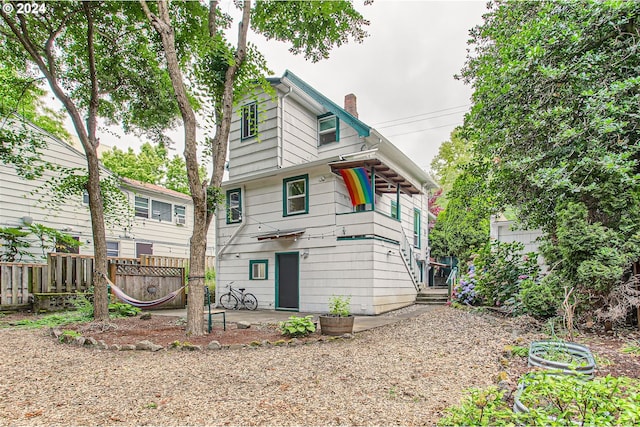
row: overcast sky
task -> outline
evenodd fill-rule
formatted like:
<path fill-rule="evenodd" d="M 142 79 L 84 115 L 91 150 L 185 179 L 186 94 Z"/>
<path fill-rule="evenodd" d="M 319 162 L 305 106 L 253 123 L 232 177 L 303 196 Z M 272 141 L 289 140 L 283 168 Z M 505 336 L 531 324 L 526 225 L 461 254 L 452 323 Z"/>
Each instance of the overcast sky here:
<path fill-rule="evenodd" d="M 290 54 L 284 44 L 254 39 L 265 55 L 271 70 L 279 77 L 288 69 L 339 105 L 344 106 L 344 95 L 352 93 L 356 94 L 359 119 L 379 131 L 423 168 L 428 169 L 442 142 L 448 140 L 452 130 L 463 122 L 463 117 L 470 107 L 471 88 L 454 79 L 454 75 L 459 73 L 465 61 L 470 29 L 482 22 L 482 16 L 486 11 L 486 1 L 419 1 L 375 0 L 371 6 L 356 6 L 370 22 L 368 29 L 370 36 L 360 44 L 349 44 L 332 51 L 330 59 L 313 64 Z"/>
<path fill-rule="evenodd" d="M 333 50 L 330 58 L 314 64 L 289 53 L 286 45 L 276 41 L 268 42 L 254 34 L 249 37 L 261 50 L 275 76 L 280 76 L 288 69 L 340 106 L 344 105 L 344 96 L 350 92 L 356 95 L 359 118 L 368 125 L 374 127 L 423 168 L 427 170 L 441 143 L 447 140 L 455 126 L 462 124 L 464 114 L 470 107 L 471 88 L 453 78 L 463 67 L 466 56 L 469 30 L 482 22 L 482 14 L 487 10 L 485 1 L 422 1 L 377 0 L 371 5 L 365 6 L 358 0 L 355 5 L 370 22 L 368 29 L 369 35 L 362 44 L 352 43 Z M 118 139 L 102 133 L 101 142 L 124 149 L 128 146 L 138 147 L 142 143 L 129 136 Z M 183 147 L 182 129 L 169 133 L 176 142 L 176 153 L 182 153 Z M 228 12 L 234 11 L 230 0 L 221 3 Z"/>

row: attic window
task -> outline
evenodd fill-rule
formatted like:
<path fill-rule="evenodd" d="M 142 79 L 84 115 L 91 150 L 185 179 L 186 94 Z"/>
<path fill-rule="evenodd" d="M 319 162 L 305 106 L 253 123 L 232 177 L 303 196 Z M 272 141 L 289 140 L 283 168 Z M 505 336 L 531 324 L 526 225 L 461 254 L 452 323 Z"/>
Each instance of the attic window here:
<path fill-rule="evenodd" d="M 330 143 L 334 142 L 339 141 L 339 120 L 336 116 L 332 115 L 322 116 L 318 118 L 319 144 L 321 146 Z"/>

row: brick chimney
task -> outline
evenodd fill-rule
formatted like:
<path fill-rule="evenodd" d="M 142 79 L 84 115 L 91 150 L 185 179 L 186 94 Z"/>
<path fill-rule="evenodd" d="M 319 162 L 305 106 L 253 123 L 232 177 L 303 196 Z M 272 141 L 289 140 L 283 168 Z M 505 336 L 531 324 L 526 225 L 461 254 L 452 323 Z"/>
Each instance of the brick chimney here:
<path fill-rule="evenodd" d="M 356 96 L 353 94 L 349 94 L 345 96 L 344 105 L 344 109 L 353 116 L 357 118 L 358 118 L 357 107 L 357 103 Z"/>

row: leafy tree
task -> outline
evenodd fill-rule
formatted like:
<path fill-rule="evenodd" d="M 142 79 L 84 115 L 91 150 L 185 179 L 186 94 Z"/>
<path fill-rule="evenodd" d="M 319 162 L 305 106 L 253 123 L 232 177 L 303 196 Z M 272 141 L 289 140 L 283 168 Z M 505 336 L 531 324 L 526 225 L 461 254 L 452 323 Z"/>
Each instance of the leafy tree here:
<path fill-rule="evenodd" d="M 102 156 L 102 161 L 105 166 L 117 175 L 127 177 L 138 181 L 155 184 L 160 184 L 164 175 L 164 168 L 167 161 L 167 150 L 160 144 L 153 146 L 147 142 L 142 145 L 140 153 L 136 154 L 133 149 L 129 147 L 127 151 L 123 151 L 115 147 L 111 150 L 104 152 Z"/>
<path fill-rule="evenodd" d="M 29 241 L 26 238 L 31 232 L 15 227 L 4 227 L 0 229 L 0 238 L 3 242 L 2 248 L 3 248 L 2 254 L 0 254 L 0 260 L 4 262 L 19 262 L 24 256 L 28 256 L 28 249 L 30 245 Z"/>
<path fill-rule="evenodd" d="M 106 243 L 103 213 L 104 209 L 100 180 L 100 166 L 97 154 L 99 142 L 97 119 L 102 116 L 108 123 L 121 123 L 126 131 L 147 130 L 155 134 L 176 116 L 176 103 L 168 90 L 169 80 L 156 61 L 158 47 L 153 33 L 140 24 L 142 17 L 138 4 L 126 2 L 86 2 L 71 1 L 47 3 L 46 14 L 16 14 L 3 7 L 1 11 L 0 32 L 5 40 L 6 51 L 21 64 L 28 64 L 28 69 L 47 81 L 53 94 L 60 100 L 69 116 L 86 155 L 88 175 L 86 181 L 78 180 L 74 181 L 84 184 L 89 196 L 95 259 L 95 276 L 94 313 L 96 321 L 109 321 L 106 279 Z"/>
<path fill-rule="evenodd" d="M 232 22 L 231 17 L 221 12 L 218 1 L 211 1 L 208 8 L 193 1 L 181 6 L 164 0 L 153 3 L 141 0 L 141 4 L 147 18 L 160 37 L 166 66 L 183 121 L 185 140 L 185 158 L 190 192 L 194 206 L 194 227 L 190 245 L 190 282 L 189 297 L 193 304 L 189 304 L 187 316 L 187 334 L 199 335 L 204 333 L 203 309 L 205 265 L 206 235 L 221 193 L 219 189 L 223 176 L 233 105 L 258 88 L 271 91 L 265 76 L 268 71 L 263 57 L 248 40 L 249 27 L 271 39 L 290 42 L 292 53 L 301 53 L 313 62 L 326 57 L 331 49 L 346 42 L 351 38 L 361 41 L 366 34 L 361 28 L 368 23 L 348 2 L 339 1 L 297 2 L 261 1 L 252 6 L 252 1 L 237 2 L 242 14 L 238 27 L 238 38 L 235 46 L 227 41 L 225 31 Z M 200 164 L 197 156 L 196 117 L 189 93 L 197 93 L 201 105 L 212 105 L 211 124 L 214 136 L 206 139 L 207 151 L 212 157 L 213 174 L 207 182 L 199 179 Z M 192 36 L 192 43 L 185 49 L 183 43 L 185 38 Z"/>
<path fill-rule="evenodd" d="M 443 196 L 438 201 L 439 206 L 445 209 L 448 201 L 447 195 L 451 190 L 456 179 L 462 171 L 464 166 L 472 159 L 472 144 L 463 134 L 463 129 L 458 127 L 451 133 L 450 140 L 442 143 L 437 154 L 431 162 L 431 169 L 443 192 Z"/>
<path fill-rule="evenodd" d="M 102 161 L 105 166 L 117 175 L 143 182 L 165 186 L 166 188 L 189 195 L 189 190 L 186 165 L 184 158 L 177 155 L 169 159 L 167 150 L 164 145 L 160 143 L 153 145 L 147 142 L 142 145 L 140 153 L 136 154 L 131 147 L 126 152 L 115 147 L 103 154 Z M 201 165 L 199 175 L 201 180 L 206 178 L 207 174 L 205 167 Z"/>
<path fill-rule="evenodd" d="M 483 247 L 489 238 L 489 219 L 492 212 L 492 206 L 487 194 L 485 178 L 483 174 L 477 174 L 470 169 L 460 174 L 453 184 L 449 197 L 449 202 L 446 209 L 439 214 L 434 227 L 430 233 L 431 253 L 435 256 L 455 256 L 462 260 L 466 259 L 475 251 Z"/>
<path fill-rule="evenodd" d="M 460 77 L 474 87 L 473 107 L 465 121 L 465 127 L 475 144 L 475 160 L 489 165 L 489 188 L 499 207 L 514 205 L 524 226 L 543 229 L 548 235 L 547 255 L 552 261 L 553 274 L 558 275 L 570 285 L 596 296 L 606 294 L 622 279 L 639 253 L 640 227 L 640 152 L 638 118 L 640 107 L 640 56 L 637 51 L 640 34 L 640 3 L 612 1 L 594 2 L 554 1 L 527 2 L 498 1 L 493 3 L 484 23 L 471 31 L 471 52 Z"/>
<path fill-rule="evenodd" d="M 42 97 L 45 93 L 40 87 L 41 81 L 20 73 L 13 64 L 9 65 L 14 59 L 12 55 L 8 54 L 0 61 L 3 65 L 0 69 L 0 162 L 14 167 L 18 175 L 26 179 L 31 179 L 41 176 L 44 170 L 52 167 L 40 158 L 40 150 L 46 145 L 40 134 L 33 129 L 29 122 L 34 124 L 54 135 L 63 139 L 68 139 L 69 135 L 64 128 L 61 115 L 43 106 Z"/>

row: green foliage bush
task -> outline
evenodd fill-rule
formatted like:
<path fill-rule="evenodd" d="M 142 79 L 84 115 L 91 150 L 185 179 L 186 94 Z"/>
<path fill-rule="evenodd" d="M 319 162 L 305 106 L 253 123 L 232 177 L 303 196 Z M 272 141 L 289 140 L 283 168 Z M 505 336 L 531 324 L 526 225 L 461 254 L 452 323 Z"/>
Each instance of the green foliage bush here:
<path fill-rule="evenodd" d="M 279 327 L 281 334 L 290 337 L 304 337 L 316 331 L 315 323 L 312 321 L 313 315 L 308 315 L 304 317 L 290 316 L 288 320 L 279 323 Z"/>
<path fill-rule="evenodd" d="M 348 317 L 350 314 L 350 303 L 351 297 L 337 296 L 332 296 L 329 301 L 329 314 L 342 317 Z"/>
<path fill-rule="evenodd" d="M 536 253 L 520 254 L 524 247 L 522 243 L 518 242 L 507 243 L 496 241 L 492 241 L 484 246 L 474 261 L 477 285 L 475 287 L 476 292 L 483 300 L 485 304 L 501 306 L 508 302 L 512 305 L 519 305 L 517 299 L 520 289 L 520 282 L 525 279 L 536 280 L 541 272 L 537 263 L 537 257 Z"/>
<path fill-rule="evenodd" d="M 506 400 L 503 391 L 494 386 L 490 387 L 485 390 L 471 389 L 460 404 L 447 409 L 447 415 L 438 421 L 438 426 L 502 426 L 525 425 L 638 425 L 640 421 L 640 402 L 637 397 L 640 392 L 640 380 L 623 377 L 615 378 L 610 376 L 597 378 L 587 381 L 577 376 L 567 375 L 554 375 L 544 372 L 537 372 L 525 376 L 526 386 L 519 399 L 521 403 L 530 410 L 526 413 L 514 413 Z"/>
<path fill-rule="evenodd" d="M 558 283 L 557 276 L 546 276 L 540 281 L 529 279 L 522 280 L 520 283 L 519 298 L 522 304 L 522 311 L 535 317 L 544 318 L 548 318 L 554 316 L 557 312 L 563 300 L 561 283 Z"/>

